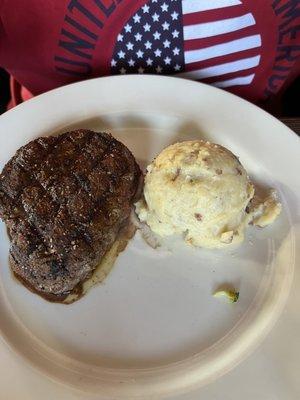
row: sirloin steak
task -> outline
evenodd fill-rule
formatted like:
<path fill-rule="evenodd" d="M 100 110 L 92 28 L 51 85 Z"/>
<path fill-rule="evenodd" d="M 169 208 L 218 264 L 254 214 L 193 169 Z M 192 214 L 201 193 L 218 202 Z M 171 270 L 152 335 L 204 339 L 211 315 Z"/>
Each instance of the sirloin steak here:
<path fill-rule="evenodd" d="M 88 279 L 101 259 L 114 242 L 121 228 L 126 224 L 139 187 L 141 172 L 133 156 L 127 147 L 108 134 L 81 129 L 59 135 L 39 138 L 20 148 L 4 168 L 0 176 L 0 216 L 6 223 L 11 241 L 10 252 L 10 264 L 15 275 L 28 287 L 49 300 L 61 301 Z"/>

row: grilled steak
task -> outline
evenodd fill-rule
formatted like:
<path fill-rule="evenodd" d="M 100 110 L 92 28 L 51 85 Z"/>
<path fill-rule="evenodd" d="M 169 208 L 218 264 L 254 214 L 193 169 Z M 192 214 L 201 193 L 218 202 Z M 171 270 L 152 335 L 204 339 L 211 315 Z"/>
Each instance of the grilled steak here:
<path fill-rule="evenodd" d="M 6 223 L 11 241 L 10 252 L 10 262 L 13 272 L 25 285 L 46 298 L 59 301 L 64 299 L 89 277 L 103 256 L 116 239 L 119 231 L 128 219 L 139 185 L 141 172 L 133 156 L 125 146 L 107 133 L 98 133 L 87 130 L 77 130 L 57 136 L 39 138 L 20 148 L 4 168 L 0 177 L 0 216 Z"/>

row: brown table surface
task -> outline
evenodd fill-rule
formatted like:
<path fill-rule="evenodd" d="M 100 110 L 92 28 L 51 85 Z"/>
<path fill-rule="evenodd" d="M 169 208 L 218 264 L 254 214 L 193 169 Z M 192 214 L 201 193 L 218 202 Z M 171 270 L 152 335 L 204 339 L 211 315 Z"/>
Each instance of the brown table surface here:
<path fill-rule="evenodd" d="M 296 117 L 298 118 L 279 118 L 281 122 L 282 122 L 295 132 L 296 134 L 300 136 L 300 117 Z"/>

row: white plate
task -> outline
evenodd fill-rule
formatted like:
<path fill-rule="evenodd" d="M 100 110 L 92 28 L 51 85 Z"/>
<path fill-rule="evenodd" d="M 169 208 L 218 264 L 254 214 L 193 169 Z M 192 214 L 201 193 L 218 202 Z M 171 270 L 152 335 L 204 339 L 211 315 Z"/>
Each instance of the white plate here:
<path fill-rule="evenodd" d="M 283 204 L 283 213 L 271 227 L 261 230 L 249 228 L 245 242 L 239 248 L 222 251 L 193 250 L 182 245 L 172 252 L 152 250 L 144 243 L 138 234 L 121 255 L 104 283 L 95 287 L 79 301 L 71 305 L 49 303 L 30 292 L 12 278 L 7 261 L 9 244 L 4 225 L 1 224 L 0 264 L 0 328 L 4 340 L 31 364 L 49 377 L 87 392 L 101 393 L 105 398 L 145 398 L 179 393 L 204 384 L 223 374 L 243 359 L 263 338 L 277 319 L 286 301 L 291 284 L 295 260 L 295 239 L 300 227 L 296 223 L 297 203 L 300 199 L 299 164 L 299 140 L 290 130 L 275 119 L 254 106 L 226 92 L 201 84 L 179 79 L 148 76 L 132 76 L 97 79 L 67 86 L 40 96 L 3 115 L 0 119 L 0 165 L 1 169 L 17 148 L 34 138 L 75 127 L 109 130 L 131 149 L 142 166 L 146 165 L 163 147 L 178 140 L 204 138 L 224 145 L 237 154 L 252 177 L 256 180 L 279 191 Z M 211 296 L 213 290 L 223 282 L 232 283 L 240 292 L 240 300 L 233 306 Z"/>

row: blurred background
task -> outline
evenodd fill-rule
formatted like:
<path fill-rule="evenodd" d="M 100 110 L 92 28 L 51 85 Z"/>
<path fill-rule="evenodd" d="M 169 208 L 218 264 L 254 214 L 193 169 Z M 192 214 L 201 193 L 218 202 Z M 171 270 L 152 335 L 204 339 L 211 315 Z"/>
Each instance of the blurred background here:
<path fill-rule="evenodd" d="M 0 101 L 0 113 L 1 115 L 4 111 L 5 112 L 7 105 L 10 99 L 9 86 L 9 76 L 6 72 L 6 71 L 0 68 L 0 88 L 1 92 Z"/>

